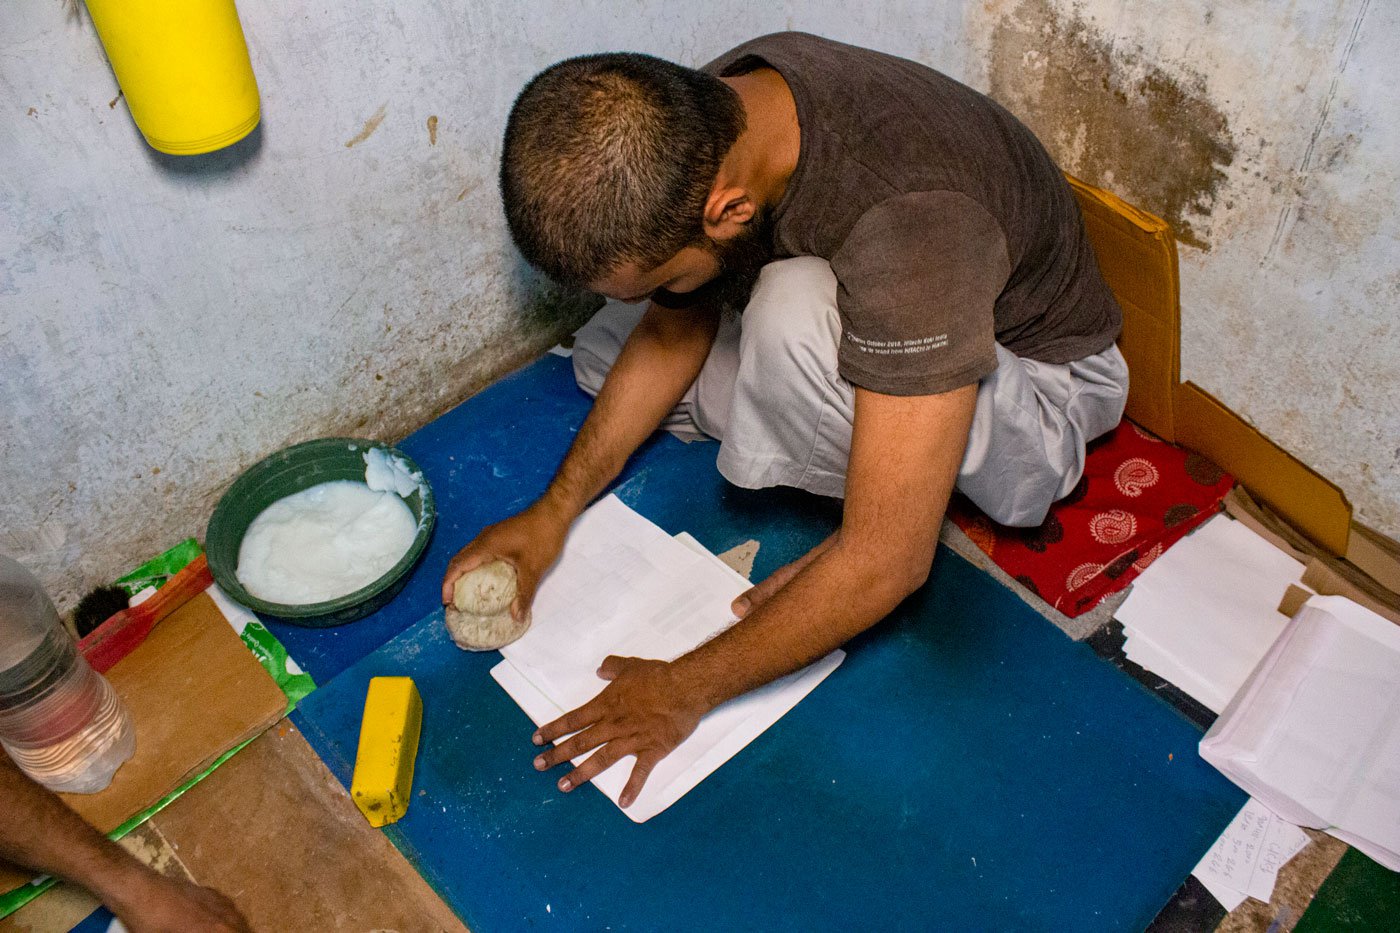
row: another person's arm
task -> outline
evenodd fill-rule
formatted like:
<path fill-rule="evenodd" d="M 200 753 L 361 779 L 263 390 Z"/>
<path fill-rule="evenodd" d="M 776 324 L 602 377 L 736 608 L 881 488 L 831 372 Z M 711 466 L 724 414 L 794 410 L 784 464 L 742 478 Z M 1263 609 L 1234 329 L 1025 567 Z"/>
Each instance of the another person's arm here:
<path fill-rule="evenodd" d="M 537 583 L 557 557 L 570 524 L 622 469 L 630 455 L 654 432 L 696 379 L 710 351 L 718 326 L 718 313 L 700 310 L 668 310 L 651 305 L 628 339 L 551 484 L 540 498 L 523 512 L 487 528 L 453 558 L 443 579 L 442 602 L 450 603 L 457 578 L 493 558 L 505 559 L 516 566 L 518 597 L 512 609 L 517 617 L 530 606 Z"/>
<path fill-rule="evenodd" d="M 182 933 L 186 931 L 249 931 L 249 926 L 231 902 L 219 893 L 184 880 L 160 875 L 91 827 L 54 794 L 28 777 L 4 754 L 0 752 L 0 859 L 80 885 L 98 897 L 134 933 Z"/>
<path fill-rule="evenodd" d="M 537 745 L 578 733 L 538 756 L 536 767 L 546 769 L 598 748 L 585 762 L 560 780 L 561 790 L 576 788 L 629 754 L 637 760 L 620 800 L 625 807 L 635 800 L 652 768 L 692 732 L 704 714 L 723 702 L 809 664 L 878 622 L 924 582 L 929 571 L 943 516 L 961 462 L 974 411 L 977 387 L 972 385 L 939 395 L 911 397 L 887 396 L 858 388 L 842 526 L 780 589 L 769 594 L 726 632 L 673 662 L 609 657 L 598 673 L 612 682 L 590 702 L 537 730 Z"/>

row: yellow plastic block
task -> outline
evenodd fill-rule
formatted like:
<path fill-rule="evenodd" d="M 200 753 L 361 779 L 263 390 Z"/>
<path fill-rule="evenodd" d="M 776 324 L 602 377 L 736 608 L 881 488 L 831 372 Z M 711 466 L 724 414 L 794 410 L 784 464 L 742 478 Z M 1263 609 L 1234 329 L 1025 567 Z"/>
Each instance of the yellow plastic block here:
<path fill-rule="evenodd" d="M 381 827 L 398 820 L 406 813 L 410 800 L 415 760 L 420 736 L 422 713 L 421 697 L 411 677 L 380 677 L 370 679 L 367 693 L 351 790 L 352 799 L 372 826 Z"/>

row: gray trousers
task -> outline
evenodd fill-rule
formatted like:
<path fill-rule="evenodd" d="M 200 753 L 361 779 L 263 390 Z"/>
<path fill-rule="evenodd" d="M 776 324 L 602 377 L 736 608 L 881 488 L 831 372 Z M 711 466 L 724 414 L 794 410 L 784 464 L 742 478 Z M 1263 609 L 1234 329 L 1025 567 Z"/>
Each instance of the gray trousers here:
<path fill-rule="evenodd" d="M 837 310 L 837 281 L 826 260 L 801 256 L 764 267 L 741 319 L 724 319 L 701 373 L 662 426 L 685 439 L 707 436 L 721 441 L 717 467 L 726 479 L 741 487 L 793 486 L 826 496 L 843 497 L 854 412 L 854 387 L 836 372 L 841 327 Z M 1087 442 L 1117 426 L 1126 403 L 1128 368 L 1117 347 L 1062 366 L 1022 358 L 997 345 L 998 368 L 979 383 L 974 417 L 956 486 L 994 520 L 1004 525 L 1032 527 L 1042 523 L 1051 504 L 1070 493 L 1082 475 Z M 610 301 L 577 333 L 572 362 L 579 387 L 595 396 L 646 306 Z"/>

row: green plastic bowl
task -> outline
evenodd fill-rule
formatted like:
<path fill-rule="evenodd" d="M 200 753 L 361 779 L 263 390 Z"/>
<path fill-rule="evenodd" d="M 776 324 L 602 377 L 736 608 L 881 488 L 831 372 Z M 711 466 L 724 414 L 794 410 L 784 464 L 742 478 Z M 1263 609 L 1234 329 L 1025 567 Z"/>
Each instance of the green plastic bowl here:
<path fill-rule="evenodd" d="M 273 502 L 324 482 L 343 480 L 364 481 L 366 465 L 364 459 L 365 450 L 376 447 L 403 461 L 411 471 L 422 473 L 414 462 L 395 447 L 375 441 L 351 438 L 324 438 L 301 443 L 271 455 L 245 471 L 222 496 L 208 524 L 205 545 L 209 567 L 216 582 L 231 598 L 257 612 L 305 627 L 331 627 L 355 621 L 381 609 L 404 586 L 412 569 L 426 550 L 437 516 L 431 489 L 425 480 L 404 500 L 418 520 L 418 531 L 410 547 L 394 567 L 370 585 L 331 601 L 298 605 L 269 602 L 249 594 L 236 577 L 239 553 L 245 532 L 254 519 Z"/>

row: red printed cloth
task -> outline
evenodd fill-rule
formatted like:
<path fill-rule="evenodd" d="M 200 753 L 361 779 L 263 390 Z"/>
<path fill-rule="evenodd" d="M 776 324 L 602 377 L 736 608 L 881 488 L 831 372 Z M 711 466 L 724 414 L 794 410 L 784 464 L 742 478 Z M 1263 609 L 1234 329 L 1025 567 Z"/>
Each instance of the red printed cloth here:
<path fill-rule="evenodd" d="M 1000 568 L 1065 615 L 1073 617 L 1088 611 L 1107 595 L 1125 587 L 1170 546 L 1217 512 L 1235 480 L 1210 460 L 1167 443 L 1125 420 L 1113 431 L 1089 445 L 1083 478 L 1069 496 L 1053 505 L 1046 520 L 1039 528 L 1025 529 L 999 526 L 963 497 L 954 496 L 948 515 Z"/>

